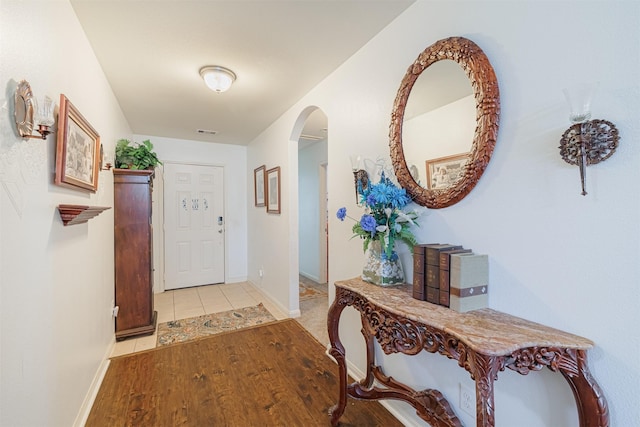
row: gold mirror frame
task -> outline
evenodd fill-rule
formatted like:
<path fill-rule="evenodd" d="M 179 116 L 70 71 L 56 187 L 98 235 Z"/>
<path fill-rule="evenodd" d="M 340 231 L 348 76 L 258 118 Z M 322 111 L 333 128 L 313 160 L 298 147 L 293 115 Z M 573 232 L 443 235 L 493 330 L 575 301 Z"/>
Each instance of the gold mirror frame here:
<path fill-rule="evenodd" d="M 497 138 L 500 107 L 498 82 L 494 71 L 484 52 L 471 40 L 461 37 L 451 37 L 436 42 L 424 50 L 408 69 L 402 81 L 395 100 L 390 125 L 390 155 L 399 184 L 405 188 L 415 202 L 429 208 L 442 208 L 450 206 L 462 200 L 475 186 L 489 163 Z M 413 178 L 408 168 L 404 155 L 402 137 L 402 128 L 406 105 L 413 85 L 424 70 L 434 63 L 446 59 L 453 60 L 459 64 L 471 82 L 476 103 L 476 127 L 469 157 L 463 176 L 448 188 L 431 190 L 421 187 Z"/>
<path fill-rule="evenodd" d="M 24 138 L 29 138 L 33 132 L 34 120 L 34 113 L 33 96 L 30 84 L 25 80 L 21 80 L 18 85 L 15 92 L 15 98 L 14 113 L 16 128 L 20 136 Z"/>

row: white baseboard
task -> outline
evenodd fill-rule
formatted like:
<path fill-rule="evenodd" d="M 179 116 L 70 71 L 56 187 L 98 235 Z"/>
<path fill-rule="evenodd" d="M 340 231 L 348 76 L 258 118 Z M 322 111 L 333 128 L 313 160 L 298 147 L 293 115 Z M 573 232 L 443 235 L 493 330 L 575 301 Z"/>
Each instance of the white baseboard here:
<path fill-rule="evenodd" d="M 112 354 L 115 344 L 115 335 L 114 337 L 109 345 L 94 377 L 76 418 L 73 424 L 74 427 L 81 427 L 85 426 L 87 420 L 95 400 L 110 363 L 110 355 Z"/>
<path fill-rule="evenodd" d="M 295 310 L 289 311 L 289 317 L 292 318 L 297 318 L 301 316 L 301 312 L 299 308 L 298 310 Z"/>
<path fill-rule="evenodd" d="M 261 287 L 256 284 L 250 280 L 247 281 L 267 300 L 270 305 L 275 306 L 275 310 L 276 309 L 285 316 L 291 318 L 295 318 L 300 317 L 301 313 L 299 309 L 297 310 L 290 310 L 284 306 Z"/>
<path fill-rule="evenodd" d="M 227 284 L 236 283 L 247 282 L 247 276 L 239 276 L 235 277 L 228 277 L 225 279 L 225 283 Z"/>
<path fill-rule="evenodd" d="M 377 400 L 385 408 L 406 427 L 420 427 L 425 424 L 420 423 L 413 419 L 406 418 L 406 415 L 399 410 L 400 405 L 405 405 L 405 403 L 388 399 Z M 346 362 L 348 375 L 358 381 L 365 377 L 365 373 L 347 359 Z M 327 355 L 333 359 L 333 357 L 329 354 L 330 346 L 327 349 Z"/>
<path fill-rule="evenodd" d="M 321 283 L 320 278 L 321 277 L 317 276 L 300 271 L 299 274 L 317 283 Z"/>
<path fill-rule="evenodd" d="M 407 418 L 404 414 L 400 413 L 396 405 L 399 405 L 401 403 L 391 400 L 379 400 L 379 403 L 384 407 L 397 419 L 406 427 L 421 427 L 425 424 L 419 423 L 412 419 Z"/>

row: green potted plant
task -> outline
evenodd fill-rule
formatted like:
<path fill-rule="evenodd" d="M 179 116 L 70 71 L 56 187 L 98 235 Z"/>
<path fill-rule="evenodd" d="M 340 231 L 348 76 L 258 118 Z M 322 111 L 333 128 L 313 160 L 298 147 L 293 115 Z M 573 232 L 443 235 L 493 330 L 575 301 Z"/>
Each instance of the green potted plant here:
<path fill-rule="evenodd" d="M 115 168 L 138 170 L 154 169 L 158 164 L 162 164 L 153 150 L 153 145 L 149 140 L 145 140 L 141 143 L 136 142 L 132 142 L 127 139 L 120 139 L 117 143 L 115 153 Z"/>

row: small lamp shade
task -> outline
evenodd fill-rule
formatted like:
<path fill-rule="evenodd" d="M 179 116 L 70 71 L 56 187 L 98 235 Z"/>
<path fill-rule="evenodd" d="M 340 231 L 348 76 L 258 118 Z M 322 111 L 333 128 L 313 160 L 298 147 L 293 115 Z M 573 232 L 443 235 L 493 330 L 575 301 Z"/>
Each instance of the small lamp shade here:
<path fill-rule="evenodd" d="M 34 98 L 34 103 L 36 108 L 36 112 L 35 123 L 41 126 L 51 126 L 55 123 L 54 112 L 55 104 L 51 98 L 46 96 L 41 100 L 43 101 L 38 101 L 37 98 Z"/>
<path fill-rule="evenodd" d="M 591 102 L 598 85 L 597 83 L 581 83 L 568 88 L 563 89 L 567 101 L 570 109 L 570 121 L 573 123 L 582 123 L 591 119 Z"/>
<path fill-rule="evenodd" d="M 218 66 L 207 66 L 200 69 L 200 74 L 208 87 L 212 90 L 219 93 L 227 91 L 235 80 L 237 76 L 232 71 L 226 68 Z"/>

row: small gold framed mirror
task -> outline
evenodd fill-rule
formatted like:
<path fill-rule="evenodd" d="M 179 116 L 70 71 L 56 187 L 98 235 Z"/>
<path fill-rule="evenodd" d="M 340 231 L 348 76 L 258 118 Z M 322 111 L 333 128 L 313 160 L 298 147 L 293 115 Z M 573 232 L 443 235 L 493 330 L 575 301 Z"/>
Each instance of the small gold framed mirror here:
<path fill-rule="evenodd" d="M 16 88 L 15 97 L 15 112 L 14 112 L 16 127 L 20 137 L 27 138 L 32 135 L 34 124 L 34 107 L 32 91 L 30 85 L 26 80 L 21 80 Z"/>

